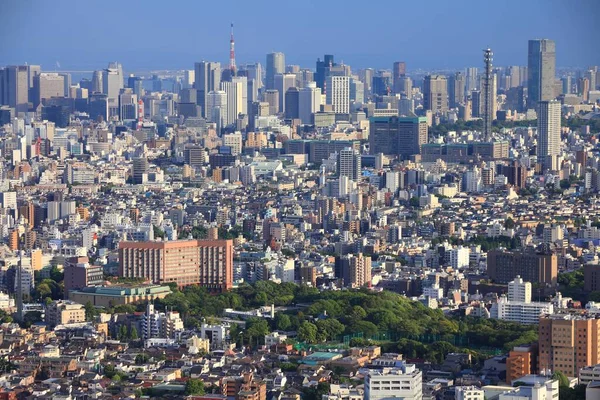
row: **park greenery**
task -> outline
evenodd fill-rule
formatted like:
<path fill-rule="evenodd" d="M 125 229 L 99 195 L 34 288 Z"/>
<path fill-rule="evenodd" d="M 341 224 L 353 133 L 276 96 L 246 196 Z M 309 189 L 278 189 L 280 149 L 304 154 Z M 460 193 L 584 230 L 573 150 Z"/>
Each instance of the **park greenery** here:
<path fill-rule="evenodd" d="M 268 281 L 260 281 L 252 285 L 246 284 L 226 293 L 214 295 L 197 286 L 189 286 L 182 289 L 173 288 L 174 292 L 163 299 L 154 301 L 157 309 L 171 309 L 180 312 L 187 327 L 199 327 L 203 321 L 211 321 L 222 316 L 225 308 L 248 310 L 267 305 L 287 307 L 285 311 L 276 312 L 274 320 L 249 317 L 244 328 L 234 325 L 231 329 L 231 337 L 239 343 L 253 347 L 264 344 L 264 336 L 273 330 L 296 331 L 298 341 L 308 345 L 323 343 L 340 343 L 345 340 L 355 344 L 379 343 L 388 351 L 400 351 L 408 357 L 421 358 L 440 362 L 447 353 L 460 350 L 505 351 L 515 346 L 537 341 L 537 327 L 510 323 L 503 321 L 479 319 L 468 317 L 446 317 L 441 310 L 434 310 L 398 294 L 389 291 L 375 292 L 367 290 L 320 291 L 314 288 L 287 283 L 278 284 Z M 135 306 L 127 305 L 129 313 L 136 311 Z M 144 305 L 140 304 L 136 310 L 141 311 Z"/>

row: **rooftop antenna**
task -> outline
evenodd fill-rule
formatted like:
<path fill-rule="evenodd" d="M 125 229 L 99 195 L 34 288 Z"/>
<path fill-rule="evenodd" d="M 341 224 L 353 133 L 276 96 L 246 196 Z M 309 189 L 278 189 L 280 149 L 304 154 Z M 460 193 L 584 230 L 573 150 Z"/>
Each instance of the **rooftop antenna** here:
<path fill-rule="evenodd" d="M 234 38 L 233 27 L 233 23 L 231 23 L 230 42 L 230 61 L 229 68 L 231 72 L 231 77 L 235 76 L 236 70 L 235 56 L 234 43 L 235 45 Z"/>

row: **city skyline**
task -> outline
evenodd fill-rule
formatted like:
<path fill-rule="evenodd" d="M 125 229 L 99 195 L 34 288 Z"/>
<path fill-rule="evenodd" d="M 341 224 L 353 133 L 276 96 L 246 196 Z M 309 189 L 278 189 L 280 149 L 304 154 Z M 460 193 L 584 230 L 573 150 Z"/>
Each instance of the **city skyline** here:
<path fill-rule="evenodd" d="M 299 25 L 305 29 L 293 29 L 286 19 L 272 17 L 293 11 L 292 5 L 274 3 L 269 0 L 256 7 L 250 7 L 242 3 L 222 14 L 209 4 L 178 3 L 187 12 L 175 13 L 180 20 L 163 28 L 143 24 L 159 18 L 151 2 L 105 3 L 100 7 L 65 1 L 58 4 L 36 3 L 36 13 L 29 12 L 31 3 L 10 1 L 0 4 L 0 57 L 0 65 L 29 63 L 42 65 L 44 70 L 64 69 L 75 70 L 95 69 L 108 60 L 119 60 L 128 70 L 157 69 L 190 69 L 198 60 L 217 61 L 228 66 L 230 25 L 234 22 L 236 33 L 236 60 L 238 65 L 250 62 L 264 62 L 266 54 L 279 51 L 284 53 L 287 64 L 298 64 L 311 68 L 321 54 L 334 54 L 337 60 L 358 69 L 368 67 L 391 69 L 394 61 L 406 60 L 408 72 L 418 69 L 457 69 L 481 64 L 481 49 L 491 47 L 495 54 L 495 66 L 527 65 L 527 40 L 545 38 L 555 40 L 557 48 L 557 67 L 583 67 L 600 64 L 600 54 L 592 52 L 594 35 L 581 35 L 567 26 L 586 25 L 594 30 L 593 16 L 599 5 L 591 0 L 580 1 L 575 9 L 566 3 L 533 1 L 522 4 L 512 0 L 503 4 L 505 10 L 516 10 L 509 15 L 479 2 L 466 1 L 461 9 L 441 1 L 425 10 L 418 4 L 385 2 L 379 7 L 393 12 L 377 13 L 377 24 L 369 17 L 361 25 L 320 23 L 321 17 L 299 16 Z M 339 11 L 340 1 L 318 4 L 318 14 L 326 16 Z M 365 18 L 362 11 L 350 7 L 344 10 L 349 21 Z M 131 29 L 131 41 L 123 40 L 121 29 L 114 29 L 132 22 L 137 29 Z M 47 30 L 47 20 L 58 21 L 62 15 L 71 17 L 68 24 L 54 24 Z M 99 21 L 112 21 L 108 23 L 89 23 L 90 16 Z M 198 24 L 198 15 L 211 15 Z M 411 18 L 393 19 L 408 14 Z M 356 26 L 360 26 L 366 33 L 362 33 Z M 426 14 L 435 8 L 436 13 Z"/>

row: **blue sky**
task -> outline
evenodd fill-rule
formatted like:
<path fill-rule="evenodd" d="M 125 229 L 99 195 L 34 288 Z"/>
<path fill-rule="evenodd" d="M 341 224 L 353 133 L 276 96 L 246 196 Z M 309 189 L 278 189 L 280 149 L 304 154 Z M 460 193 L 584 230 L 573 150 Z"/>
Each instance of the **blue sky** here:
<path fill-rule="evenodd" d="M 192 68 L 194 62 L 204 59 L 228 62 L 229 23 L 235 23 L 237 64 L 259 61 L 264 65 L 266 52 L 279 51 L 286 53 L 286 63 L 314 68 L 315 59 L 329 52 L 353 67 L 391 68 L 393 61 L 405 60 L 409 71 L 418 68 L 437 69 L 482 65 L 482 49 L 489 46 L 495 51 L 495 65 L 525 65 L 527 61 L 527 39 L 544 37 L 557 41 L 557 66 L 579 66 L 600 65 L 600 45 L 596 39 L 600 33 L 600 0 L 504 0 L 493 2 L 486 0 L 435 0 L 412 2 L 401 0 L 358 1 L 352 0 L 278 0 L 231 1 L 183 0 L 160 1 L 154 0 L 0 0 L 0 65 L 22 63 L 41 64 L 43 69 L 52 70 L 57 60 L 63 70 L 90 70 L 104 67 L 109 60 L 120 61 L 126 70 Z"/>

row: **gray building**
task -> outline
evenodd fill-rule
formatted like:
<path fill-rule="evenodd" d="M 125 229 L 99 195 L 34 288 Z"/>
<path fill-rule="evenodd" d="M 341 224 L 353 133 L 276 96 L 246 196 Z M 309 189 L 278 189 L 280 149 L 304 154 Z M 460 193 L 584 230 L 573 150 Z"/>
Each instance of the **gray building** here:
<path fill-rule="evenodd" d="M 424 107 L 426 110 L 430 110 L 435 113 L 442 113 L 448 111 L 448 97 L 447 78 L 443 75 L 426 75 L 424 81 L 423 97 L 424 99 Z"/>
<path fill-rule="evenodd" d="M 369 135 L 370 153 L 375 154 L 382 153 L 388 155 L 396 155 L 403 159 L 406 159 L 413 155 L 421 153 L 421 146 L 427 143 L 428 137 L 427 119 L 424 117 L 374 117 L 370 118 L 370 131 Z"/>
<path fill-rule="evenodd" d="M 280 52 L 276 52 L 267 54 L 266 61 L 266 89 L 275 89 L 275 75 L 285 73 L 285 55 Z"/>
<path fill-rule="evenodd" d="M 538 110 L 537 129 L 538 134 L 537 145 L 537 152 L 538 162 L 542 164 L 545 170 L 550 169 L 554 170 L 558 169 L 557 161 L 556 159 L 560 152 L 561 136 L 560 138 L 561 124 L 561 104 L 557 101 L 554 100 L 550 101 L 543 101 L 539 102 Z"/>
<path fill-rule="evenodd" d="M 201 108 L 202 116 L 208 119 L 211 117 L 207 112 L 207 104 L 208 94 L 212 91 L 216 91 L 220 90 L 221 76 L 221 67 L 219 62 L 207 62 L 204 61 L 195 63 L 195 80 L 194 87 L 197 91 L 197 103 Z"/>
<path fill-rule="evenodd" d="M 529 41 L 528 52 L 528 108 L 536 108 L 538 102 L 552 100 L 556 97 L 555 88 L 555 73 L 556 63 L 555 42 L 547 39 L 537 39 Z"/>
<path fill-rule="evenodd" d="M 464 104 L 465 90 L 465 85 L 466 81 L 465 77 L 460 71 L 451 76 L 448 82 L 449 104 L 449 108 L 456 108 L 460 104 Z"/>

